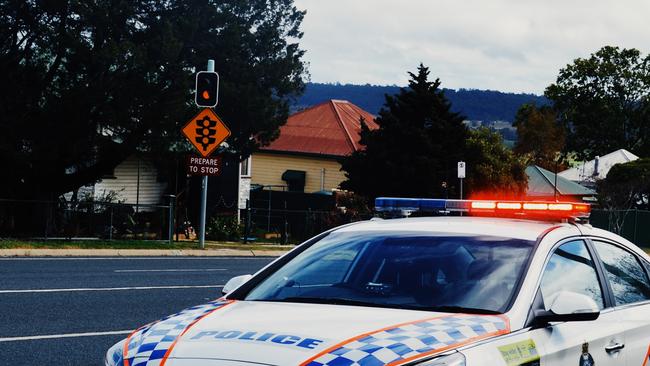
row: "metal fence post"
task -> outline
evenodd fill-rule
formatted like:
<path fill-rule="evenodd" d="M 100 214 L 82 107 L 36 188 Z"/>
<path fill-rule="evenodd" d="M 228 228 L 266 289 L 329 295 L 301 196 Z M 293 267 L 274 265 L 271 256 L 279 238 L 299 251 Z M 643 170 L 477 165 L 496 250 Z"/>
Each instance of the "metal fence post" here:
<path fill-rule="evenodd" d="M 250 201 L 248 198 L 246 201 L 246 208 L 245 206 L 246 214 L 246 220 L 244 230 L 244 238 L 243 242 L 244 244 L 248 243 L 248 239 L 251 225 L 250 226 L 251 216 Z"/>
<path fill-rule="evenodd" d="M 272 188 L 270 189 L 269 190 L 268 199 L 267 226 L 267 232 L 270 232 L 271 220 L 272 201 L 270 200 L 272 199 L 271 192 Z"/>
<path fill-rule="evenodd" d="M 48 203 L 45 203 L 46 208 L 45 219 L 44 232 L 44 236 L 47 241 L 48 238 L 48 234 L 49 218 L 49 214 L 51 207 L 51 203 L 47 202 Z"/>
<path fill-rule="evenodd" d="M 287 211 L 287 203 L 285 199 L 284 204 L 283 221 L 283 228 L 281 236 L 281 244 L 285 245 L 287 242 L 288 230 Z"/>
<path fill-rule="evenodd" d="M 109 241 L 112 240 L 113 236 L 113 217 L 114 213 L 113 204 L 110 204 L 110 208 L 109 227 Z"/>
<path fill-rule="evenodd" d="M 176 196 L 174 195 L 169 195 L 169 203 L 168 232 L 168 240 L 170 245 L 174 244 L 173 243 L 174 221 L 174 212 L 175 200 Z"/>

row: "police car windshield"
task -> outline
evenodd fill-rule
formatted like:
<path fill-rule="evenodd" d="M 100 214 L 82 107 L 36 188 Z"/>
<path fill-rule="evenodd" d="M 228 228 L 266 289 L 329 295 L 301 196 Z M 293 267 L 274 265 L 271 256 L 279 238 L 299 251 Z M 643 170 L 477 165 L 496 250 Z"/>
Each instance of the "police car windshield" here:
<path fill-rule="evenodd" d="M 334 232 L 318 241 L 274 272 L 248 293 L 245 300 L 300 302 L 389 307 L 456 312 L 504 312 L 515 294 L 525 266 L 533 250 L 534 242 L 517 239 L 497 237 L 447 235 L 443 234 L 433 235 L 415 232 Z"/>

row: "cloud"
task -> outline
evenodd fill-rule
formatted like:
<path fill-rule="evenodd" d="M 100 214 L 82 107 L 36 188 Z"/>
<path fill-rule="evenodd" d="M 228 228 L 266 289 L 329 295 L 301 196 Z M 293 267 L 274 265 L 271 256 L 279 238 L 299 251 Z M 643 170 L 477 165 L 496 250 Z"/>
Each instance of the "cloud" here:
<path fill-rule="evenodd" d="M 415 69 L 420 62 L 430 67 L 433 76 L 440 77 L 445 87 L 490 89 L 508 91 L 542 93 L 545 87 L 555 80 L 559 69 L 579 57 L 587 57 L 605 44 L 638 48 L 646 55 L 650 50 L 650 30 L 647 19 L 650 15 L 650 0 L 574 0 L 570 1 L 548 0 L 544 1 L 522 0 L 325 0 L 296 0 L 296 6 L 308 10 L 303 26 L 305 35 L 301 43 L 307 51 L 306 60 L 310 62 L 312 80 L 318 82 L 339 82 L 404 85 L 407 81 L 407 72 Z"/>

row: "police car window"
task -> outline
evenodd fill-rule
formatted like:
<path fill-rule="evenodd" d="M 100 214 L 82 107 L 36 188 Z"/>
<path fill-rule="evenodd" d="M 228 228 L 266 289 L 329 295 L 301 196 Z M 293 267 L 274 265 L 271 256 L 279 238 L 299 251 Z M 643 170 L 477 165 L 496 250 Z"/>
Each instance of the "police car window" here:
<path fill-rule="evenodd" d="M 607 278 L 608 279 L 614 295 L 616 305 L 621 305 L 648 300 L 650 299 L 650 288 L 647 275 L 643 268 L 635 256 L 631 253 L 623 249 L 611 244 L 598 241 L 594 241 L 594 245 L 599 256 L 604 265 Z"/>
<path fill-rule="evenodd" d="M 525 264 L 530 256 L 535 242 L 508 238 L 445 235 L 433 236 L 407 232 L 369 232 L 357 233 L 335 232 L 325 237 L 288 262 L 256 286 L 244 299 L 248 300 L 327 303 L 451 311 L 458 308 L 479 312 L 501 312 L 505 311 L 523 274 Z"/>
<path fill-rule="evenodd" d="M 586 244 L 582 241 L 573 241 L 562 245 L 555 250 L 546 267 L 542 278 L 541 289 L 543 299 L 550 299 L 557 293 L 561 291 L 569 291 L 586 295 L 592 298 L 598 305 L 600 309 L 604 309 L 603 293 L 598 278 L 594 263 L 587 249 Z M 551 304 L 545 303 L 547 308 Z"/>

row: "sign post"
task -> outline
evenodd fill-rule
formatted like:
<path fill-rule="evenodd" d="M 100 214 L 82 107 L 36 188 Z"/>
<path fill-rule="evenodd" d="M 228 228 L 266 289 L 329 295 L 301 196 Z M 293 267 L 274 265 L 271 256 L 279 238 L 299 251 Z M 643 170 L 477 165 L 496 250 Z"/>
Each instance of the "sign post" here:
<path fill-rule="evenodd" d="M 463 180 L 466 176 L 466 163 L 462 161 L 460 161 L 457 166 L 458 170 L 458 177 L 460 180 L 460 198 L 462 201 L 463 197 Z"/>
<path fill-rule="evenodd" d="M 205 249 L 205 236 L 206 220 L 207 198 L 208 178 L 207 174 L 202 177 L 201 192 L 200 222 L 199 243 L 201 249 Z M 207 71 L 214 72 L 215 66 L 214 60 L 208 60 Z"/>
<path fill-rule="evenodd" d="M 466 174 L 466 163 L 462 161 L 459 161 L 457 165 L 458 177 L 460 181 L 460 198 L 462 201 L 463 197 L 463 179 L 465 178 Z M 460 212 L 460 216 L 464 216 L 462 212 Z"/>
<path fill-rule="evenodd" d="M 230 136 L 231 132 L 211 108 L 217 105 L 219 75 L 214 71 L 215 65 L 214 60 L 208 60 L 207 70 L 197 73 L 196 94 L 195 99 L 197 106 L 205 108 L 182 128 L 182 132 L 189 141 L 197 150 L 201 156 L 189 156 L 187 163 L 188 174 L 202 176 L 200 217 L 199 228 L 199 242 L 201 249 L 205 249 L 205 235 L 207 200 L 208 176 L 220 175 L 221 169 L 221 157 L 209 158 L 209 155 L 213 152 Z"/>

